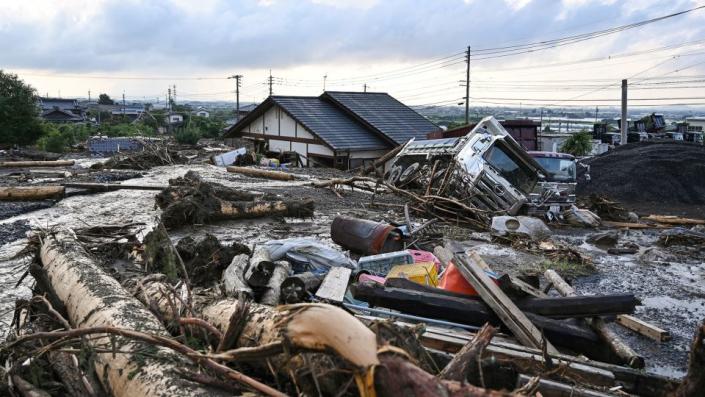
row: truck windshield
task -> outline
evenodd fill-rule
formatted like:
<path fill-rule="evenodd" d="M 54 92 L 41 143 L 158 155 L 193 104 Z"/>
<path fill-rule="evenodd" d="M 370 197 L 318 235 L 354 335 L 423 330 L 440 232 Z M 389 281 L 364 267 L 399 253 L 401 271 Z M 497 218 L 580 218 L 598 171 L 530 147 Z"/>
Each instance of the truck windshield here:
<path fill-rule="evenodd" d="M 533 157 L 548 173 L 547 180 L 551 182 L 576 182 L 576 168 L 575 161 L 570 159 L 563 159 L 555 157 Z"/>
<path fill-rule="evenodd" d="M 497 172 L 516 188 L 525 193 L 530 192 L 533 188 L 537 178 L 533 172 L 520 164 L 509 151 L 499 145 L 497 140 L 496 143 L 485 153 L 484 158 Z"/>

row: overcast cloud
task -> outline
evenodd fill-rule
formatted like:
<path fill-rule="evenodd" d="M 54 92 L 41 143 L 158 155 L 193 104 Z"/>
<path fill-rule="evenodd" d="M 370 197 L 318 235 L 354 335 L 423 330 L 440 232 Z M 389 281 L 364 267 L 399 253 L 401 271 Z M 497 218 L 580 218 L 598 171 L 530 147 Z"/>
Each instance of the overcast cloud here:
<path fill-rule="evenodd" d="M 695 6 L 695 1 L 493 0 L 442 0 L 438 1 L 366 0 L 262 1 L 186 0 L 157 1 L 113 0 L 33 0 L 25 1 L 3 0 L 0 9 L 0 67 L 22 74 L 41 91 L 63 89 L 67 95 L 84 95 L 86 88 L 110 90 L 128 89 L 133 96 L 161 95 L 166 82 L 118 82 L 107 79 L 94 79 L 90 82 L 61 79 L 55 75 L 172 76 L 225 76 L 236 72 L 246 74 L 246 81 L 259 83 L 269 67 L 286 79 L 314 80 L 328 72 L 331 83 L 352 76 L 383 72 L 463 51 L 467 45 L 479 48 L 546 39 L 601 29 L 663 15 Z M 475 64 L 478 76 L 495 68 L 555 62 L 630 51 L 705 38 L 705 10 L 616 35 L 555 50 Z M 205 92 L 226 89 L 231 82 L 207 82 L 181 83 L 188 91 Z M 444 83 L 462 79 L 463 65 L 454 66 L 437 74 Z M 616 69 L 627 74 L 640 69 L 637 61 L 637 65 L 622 64 Z M 288 92 L 308 91 L 304 84 L 299 87 L 285 87 Z M 387 83 L 380 85 L 382 89 L 400 89 Z M 538 70 L 535 78 L 546 78 L 547 74 Z M 510 77 L 487 75 L 491 80 Z M 616 71 L 608 67 L 605 76 Z"/>

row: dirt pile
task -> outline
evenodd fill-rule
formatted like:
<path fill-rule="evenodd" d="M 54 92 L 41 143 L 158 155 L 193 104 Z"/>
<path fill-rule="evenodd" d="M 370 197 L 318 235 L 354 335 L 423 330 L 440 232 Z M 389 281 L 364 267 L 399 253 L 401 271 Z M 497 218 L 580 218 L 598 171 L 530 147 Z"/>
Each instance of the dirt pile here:
<path fill-rule="evenodd" d="M 705 205 L 705 146 L 671 141 L 661 141 L 655 142 L 648 141 L 625 145 L 589 160 L 591 181 L 578 184 L 577 194 L 584 197 L 594 194 L 602 195 L 627 204 L 640 204 L 647 203 L 665 206 Z"/>

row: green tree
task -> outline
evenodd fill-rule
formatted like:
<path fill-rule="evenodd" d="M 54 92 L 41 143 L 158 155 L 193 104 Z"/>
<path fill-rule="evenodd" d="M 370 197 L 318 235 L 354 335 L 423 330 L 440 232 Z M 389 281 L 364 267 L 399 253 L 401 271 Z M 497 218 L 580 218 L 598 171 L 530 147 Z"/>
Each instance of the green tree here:
<path fill-rule="evenodd" d="M 207 138 L 215 138 L 219 137 L 222 133 L 225 123 L 222 121 L 204 117 L 194 116 L 191 120 L 192 124 L 196 126 L 200 131 L 203 136 Z"/>
<path fill-rule="evenodd" d="M 39 112 L 37 105 L 37 99 L 35 91 L 32 87 L 26 84 L 15 75 L 0 70 L 0 144 L 13 144 L 26 145 L 35 143 L 37 139 L 41 137 L 44 131 L 38 118 Z"/>
<path fill-rule="evenodd" d="M 177 142 L 183 144 L 195 145 L 201 137 L 201 133 L 198 128 L 193 126 L 188 127 L 180 128 L 175 132 L 174 136 Z"/>
<path fill-rule="evenodd" d="M 592 136 L 589 132 L 584 131 L 571 135 L 564 143 L 561 148 L 562 152 L 571 154 L 575 156 L 584 156 L 590 153 L 592 146 Z"/>
<path fill-rule="evenodd" d="M 103 93 L 101 95 L 100 93 L 98 100 L 98 104 L 105 105 L 114 105 L 114 100 L 111 99 L 108 94 Z"/>

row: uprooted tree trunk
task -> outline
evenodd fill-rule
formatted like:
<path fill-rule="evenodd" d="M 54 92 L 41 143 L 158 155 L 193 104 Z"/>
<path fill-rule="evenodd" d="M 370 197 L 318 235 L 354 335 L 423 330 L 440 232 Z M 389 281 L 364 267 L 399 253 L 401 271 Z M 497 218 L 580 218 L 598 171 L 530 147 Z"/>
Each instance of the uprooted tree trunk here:
<path fill-rule="evenodd" d="M 254 218 L 272 216 L 282 216 L 303 218 L 313 216 L 314 204 L 312 199 L 294 200 L 257 201 L 252 193 L 237 190 L 215 183 L 203 181 L 197 173 L 190 171 L 183 177 L 169 180 L 170 186 L 158 194 L 155 199 L 157 204 L 162 210 L 162 220 L 167 228 L 172 228 L 184 225 L 206 223 L 210 221 L 236 219 Z"/>
<path fill-rule="evenodd" d="M 64 197 L 65 188 L 62 186 L 33 186 L 31 187 L 23 186 L 21 187 L 0 187 L 0 201 L 27 201 L 34 200 L 59 199 Z"/>
<path fill-rule="evenodd" d="M 682 383 L 671 396 L 676 397 L 693 397 L 705 395 L 705 321 L 703 321 L 696 334 L 692 344 L 689 359 L 688 371 Z"/>
<path fill-rule="evenodd" d="M 68 319 L 74 328 L 105 327 L 138 330 L 142 332 L 168 337 L 166 329 L 140 302 L 128 294 L 116 280 L 103 272 L 73 238 L 66 233 L 47 236 L 41 247 L 41 260 L 51 287 L 66 308 Z M 89 343 L 93 348 L 112 352 L 96 352 L 93 359 L 96 371 L 104 387 L 115 396 L 211 396 L 219 393 L 182 378 L 174 371 L 180 363 L 185 364 L 184 359 L 169 350 L 123 337 L 91 339 Z"/>

